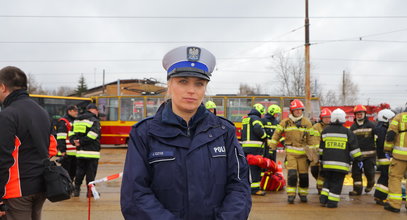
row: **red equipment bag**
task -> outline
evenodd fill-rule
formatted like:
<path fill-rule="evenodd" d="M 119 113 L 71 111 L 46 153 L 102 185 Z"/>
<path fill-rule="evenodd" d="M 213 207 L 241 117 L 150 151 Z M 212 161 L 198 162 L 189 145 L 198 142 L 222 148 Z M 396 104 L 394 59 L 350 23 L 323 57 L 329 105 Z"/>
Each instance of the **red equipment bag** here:
<path fill-rule="evenodd" d="M 286 184 L 286 182 L 284 178 L 280 173 L 264 172 L 260 185 L 261 189 L 267 191 L 278 191 L 283 190 Z"/>

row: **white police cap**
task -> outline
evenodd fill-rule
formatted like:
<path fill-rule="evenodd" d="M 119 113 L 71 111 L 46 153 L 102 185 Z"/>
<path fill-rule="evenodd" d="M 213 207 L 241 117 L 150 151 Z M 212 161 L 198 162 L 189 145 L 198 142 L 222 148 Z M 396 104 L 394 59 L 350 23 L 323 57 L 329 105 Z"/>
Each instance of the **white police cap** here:
<path fill-rule="evenodd" d="M 164 68 L 167 72 L 167 80 L 171 77 L 191 76 L 200 78 L 205 79 L 209 81 L 212 73 L 216 64 L 216 60 L 214 55 L 206 49 L 194 46 L 182 46 L 174 49 L 168 52 L 163 58 L 162 64 Z"/>

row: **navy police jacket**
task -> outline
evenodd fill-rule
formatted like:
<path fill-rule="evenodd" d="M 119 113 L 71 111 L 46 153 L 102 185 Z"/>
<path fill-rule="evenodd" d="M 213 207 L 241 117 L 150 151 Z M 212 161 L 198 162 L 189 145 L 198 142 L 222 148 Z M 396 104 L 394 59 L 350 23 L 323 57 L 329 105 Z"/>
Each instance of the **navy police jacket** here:
<path fill-rule="evenodd" d="M 125 219 L 158 219 L 162 220 L 177 219 L 247 219 L 251 206 L 251 200 L 248 176 L 248 166 L 241 147 L 236 138 L 234 126 L 228 121 L 212 114 L 201 105 L 196 114 L 191 118 L 188 127 L 184 120 L 172 112 L 170 101 L 161 105 L 155 116 L 146 119 L 133 126 L 130 135 L 122 182 L 121 195 L 121 208 Z"/>

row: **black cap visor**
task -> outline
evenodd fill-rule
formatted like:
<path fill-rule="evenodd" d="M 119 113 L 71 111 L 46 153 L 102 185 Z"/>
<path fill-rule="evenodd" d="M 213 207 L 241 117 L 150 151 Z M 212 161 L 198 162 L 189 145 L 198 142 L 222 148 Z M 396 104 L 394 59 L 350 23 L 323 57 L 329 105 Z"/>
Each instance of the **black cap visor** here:
<path fill-rule="evenodd" d="M 195 77 L 203 79 L 210 81 L 210 78 L 211 74 L 205 71 L 195 68 L 177 68 L 170 72 L 167 76 L 167 80 L 172 77 Z"/>

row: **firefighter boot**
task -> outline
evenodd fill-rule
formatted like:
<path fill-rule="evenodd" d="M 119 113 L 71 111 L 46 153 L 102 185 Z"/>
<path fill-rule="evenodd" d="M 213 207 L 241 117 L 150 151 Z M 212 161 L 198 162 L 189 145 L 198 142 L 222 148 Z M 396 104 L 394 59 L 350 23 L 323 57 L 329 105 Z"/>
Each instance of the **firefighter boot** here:
<path fill-rule="evenodd" d="M 303 195 L 298 196 L 300 197 L 300 201 L 304 203 L 305 203 L 309 200 L 307 200 L 307 196 Z"/>
<path fill-rule="evenodd" d="M 400 209 L 395 208 L 390 205 L 389 203 L 385 203 L 384 208 L 384 209 L 392 212 L 399 213 L 400 211 Z"/>
<path fill-rule="evenodd" d="M 288 196 L 288 203 L 290 204 L 294 204 L 295 196 Z"/>
<path fill-rule="evenodd" d="M 75 185 L 73 193 L 74 198 L 75 197 L 79 197 L 80 195 L 80 185 Z"/>
<path fill-rule="evenodd" d="M 368 184 L 365 189 L 365 192 L 368 193 L 372 190 L 374 186 L 374 182 L 370 182 L 372 183 L 368 182 Z"/>
<path fill-rule="evenodd" d="M 266 192 L 262 190 L 259 190 L 255 192 L 252 192 L 252 195 L 263 196 L 267 195 L 266 194 Z"/>
<path fill-rule="evenodd" d="M 360 186 L 354 186 L 354 190 L 349 192 L 349 195 L 352 196 L 357 196 L 362 194 L 362 187 Z"/>

